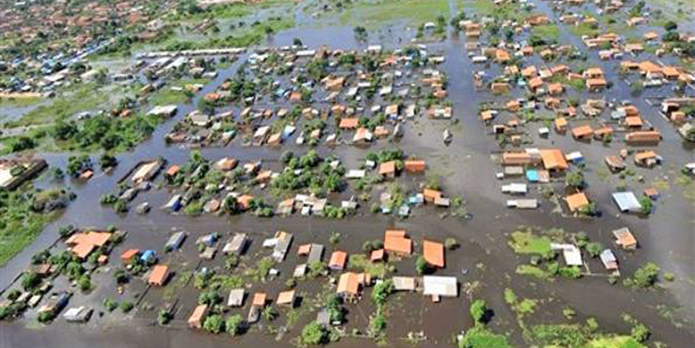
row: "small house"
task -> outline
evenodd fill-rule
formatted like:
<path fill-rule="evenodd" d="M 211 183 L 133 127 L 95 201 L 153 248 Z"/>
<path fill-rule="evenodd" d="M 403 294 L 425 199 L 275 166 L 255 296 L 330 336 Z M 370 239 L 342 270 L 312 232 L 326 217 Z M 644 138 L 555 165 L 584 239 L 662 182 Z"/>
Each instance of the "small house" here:
<path fill-rule="evenodd" d="M 619 229 L 612 231 L 615 239 L 615 243 L 619 246 L 624 249 L 632 250 L 636 249 L 638 245 L 636 239 L 627 227 L 624 227 Z"/>
<path fill-rule="evenodd" d="M 193 328 L 198 329 L 202 328 L 204 322 L 208 307 L 207 305 L 198 305 L 194 310 L 188 320 L 188 324 L 189 328 Z"/>
<path fill-rule="evenodd" d="M 167 265 L 155 265 L 151 272 L 149 277 L 148 284 L 155 286 L 164 286 L 169 275 L 169 269 Z"/>

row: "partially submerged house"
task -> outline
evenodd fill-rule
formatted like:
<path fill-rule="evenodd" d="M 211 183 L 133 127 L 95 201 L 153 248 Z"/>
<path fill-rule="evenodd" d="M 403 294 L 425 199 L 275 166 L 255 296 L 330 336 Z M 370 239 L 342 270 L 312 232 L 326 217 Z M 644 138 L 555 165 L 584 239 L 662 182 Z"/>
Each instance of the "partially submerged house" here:
<path fill-rule="evenodd" d="M 149 277 L 148 284 L 155 286 L 164 286 L 169 276 L 169 269 L 168 265 L 155 265 L 151 271 Z"/>
<path fill-rule="evenodd" d="M 458 283 L 456 277 L 448 276 L 423 276 L 423 294 L 426 296 L 431 296 L 434 302 L 438 302 L 441 297 L 458 297 Z"/>
<path fill-rule="evenodd" d="M 402 256 L 409 256 L 412 252 L 412 241 L 406 234 L 406 230 L 386 230 L 384 240 L 384 250 L 387 252 Z"/>
<path fill-rule="evenodd" d="M 637 248 L 638 244 L 636 239 L 630 231 L 628 227 L 624 227 L 613 231 L 612 232 L 615 238 L 615 243 L 619 246 L 624 249 L 630 250 L 634 250 Z"/>
<path fill-rule="evenodd" d="M 445 268 L 445 257 L 444 244 L 427 240 L 423 240 L 423 255 L 427 263 L 431 266 L 439 268 Z"/>

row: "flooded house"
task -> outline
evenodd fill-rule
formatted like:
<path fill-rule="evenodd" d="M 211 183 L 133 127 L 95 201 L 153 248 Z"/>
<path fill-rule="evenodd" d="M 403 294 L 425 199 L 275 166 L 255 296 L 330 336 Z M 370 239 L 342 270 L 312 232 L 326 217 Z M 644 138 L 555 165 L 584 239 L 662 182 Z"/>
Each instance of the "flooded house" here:
<path fill-rule="evenodd" d="M 582 209 L 590 204 L 590 203 L 586 195 L 582 191 L 577 193 L 571 194 L 565 197 L 564 199 L 568 206 L 569 210 L 573 213 L 578 212 Z"/>
<path fill-rule="evenodd" d="M 278 261 L 283 261 L 286 255 L 290 248 L 293 237 L 292 235 L 286 232 L 282 231 L 277 231 L 274 238 L 275 240 L 275 245 L 273 249 L 272 257 Z"/>
<path fill-rule="evenodd" d="M 624 227 L 619 229 L 611 231 L 615 239 L 615 243 L 623 249 L 630 250 L 635 250 L 638 245 L 637 241 L 634 236 L 627 227 Z"/>
<path fill-rule="evenodd" d="M 206 304 L 196 306 L 190 317 L 188 319 L 187 323 L 189 328 L 197 329 L 201 329 L 207 313 L 208 307 Z"/>
<path fill-rule="evenodd" d="M 223 246 L 222 252 L 226 255 L 234 254 L 235 255 L 242 255 L 250 241 L 249 236 L 245 233 L 236 233 L 232 239 Z"/>
<path fill-rule="evenodd" d="M 185 232 L 181 231 L 174 233 L 168 240 L 165 245 L 165 250 L 168 251 L 174 251 L 179 249 L 186 237 L 186 236 Z"/>
<path fill-rule="evenodd" d="M 422 281 L 423 283 L 423 295 L 432 297 L 433 302 L 439 302 L 441 297 L 458 297 L 458 283 L 456 277 L 448 276 L 424 276 Z"/>
<path fill-rule="evenodd" d="M 625 135 L 625 140 L 628 145 L 656 145 L 661 141 L 662 137 L 659 131 L 636 131 L 635 132 L 631 132 Z"/>
<path fill-rule="evenodd" d="M 45 169 L 49 166 L 46 161 L 42 159 L 30 159 L 26 160 L 20 159 L 0 159 L 0 189 L 13 190 Z"/>
<path fill-rule="evenodd" d="M 155 265 L 151 271 L 149 277 L 148 284 L 154 286 L 164 286 L 164 285 L 168 279 L 169 275 L 169 269 L 168 265 Z"/>
<path fill-rule="evenodd" d="M 243 288 L 239 288 L 235 289 L 231 289 L 228 297 L 227 306 L 232 307 L 239 307 L 243 306 L 244 298 L 245 300 L 246 290 Z"/>
<path fill-rule="evenodd" d="M 385 230 L 384 247 L 384 251 L 395 254 L 401 256 L 410 256 L 412 252 L 412 241 L 406 234 L 406 230 Z"/>
<path fill-rule="evenodd" d="M 445 259 L 444 244 L 427 240 L 423 240 L 423 255 L 426 261 L 430 266 L 438 268 L 445 268 Z"/>
<path fill-rule="evenodd" d="M 335 270 L 339 271 L 344 269 L 346 265 L 348 256 L 347 252 L 338 250 L 339 251 L 334 251 L 331 255 L 328 266 L 331 270 Z"/>
<path fill-rule="evenodd" d="M 293 308 L 295 306 L 297 299 L 295 290 L 287 290 L 289 291 L 284 291 L 279 293 L 277 299 L 276 298 L 276 303 L 278 306 L 285 307 Z"/>
<path fill-rule="evenodd" d="M 637 212 L 641 212 L 642 207 L 639 201 L 633 192 L 629 191 L 624 192 L 617 192 L 612 194 L 612 198 L 618 207 L 620 211 L 624 213 L 631 212 L 635 213 Z"/>
<path fill-rule="evenodd" d="M 107 232 L 100 232 L 91 231 L 87 232 L 83 232 L 74 234 L 68 238 L 65 242 L 70 252 L 81 260 L 86 260 L 93 251 L 106 245 L 110 241 L 112 234 Z"/>
<path fill-rule="evenodd" d="M 367 285 L 369 282 L 369 275 L 365 273 L 346 272 L 340 275 L 337 286 L 336 293 L 343 298 L 346 302 L 352 302 L 356 301 L 359 297 L 363 286 Z"/>

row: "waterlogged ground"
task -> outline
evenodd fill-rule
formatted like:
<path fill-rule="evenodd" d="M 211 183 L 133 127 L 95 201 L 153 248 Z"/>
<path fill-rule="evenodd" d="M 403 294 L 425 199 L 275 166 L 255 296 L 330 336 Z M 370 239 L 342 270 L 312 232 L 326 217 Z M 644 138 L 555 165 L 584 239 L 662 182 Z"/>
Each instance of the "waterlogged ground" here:
<path fill-rule="evenodd" d="M 489 98 L 474 91 L 473 68 L 460 37 L 450 31 L 448 40 L 427 44 L 445 52 L 446 61 L 441 67 L 449 76 L 449 99 L 453 100 L 455 125 L 424 119 L 409 124 L 399 148 L 428 160 L 429 171 L 439 174 L 447 194 L 464 196 L 471 219 L 439 218 L 439 212 L 431 207 L 419 208 L 406 221 L 367 212 L 341 220 L 300 217 L 261 219 L 248 215 L 229 217 L 200 217 L 174 216 L 155 208 L 149 215 L 116 215 L 111 208 L 97 204 L 98 196 L 112 191 L 118 180 L 139 161 L 160 155 L 173 163 L 184 163 L 189 156 L 189 149 L 164 144 L 163 138 L 175 123 L 195 108 L 198 99 L 215 88 L 236 71 L 237 63 L 225 69 L 187 104 L 182 104 L 176 118 L 158 127 L 152 137 L 132 151 L 119 155 L 119 165 L 111 175 L 98 172 L 88 184 L 70 183 L 78 197 L 58 220 L 50 224 L 39 238 L 1 270 L 0 284 L 4 289 L 29 263 L 31 256 L 56 241 L 58 227 L 67 224 L 102 227 L 113 224 L 129 232 L 127 240 L 113 251 L 114 256 L 131 247 L 160 249 L 172 230 L 186 230 L 191 234 L 182 251 L 163 258 L 182 274 L 198 267 L 198 256 L 192 241 L 208 232 L 248 232 L 254 240 L 242 263 L 252 265 L 264 253 L 259 243 L 277 230 L 292 232 L 296 238 L 289 256 L 279 267 L 281 278 L 253 286 L 273 294 L 284 289 L 284 278 L 298 262 L 295 246 L 312 241 L 353 253 L 359 253 L 364 241 L 380 238 L 386 226 L 404 227 L 415 240 L 456 238 L 462 247 L 447 253 L 447 268 L 436 274 L 459 276 L 462 296 L 435 304 L 418 293 L 397 294 L 388 299 L 387 346 L 453 347 L 453 335 L 474 325 L 467 311 L 472 299 L 484 299 L 494 314 L 487 327 L 506 336 L 515 347 L 531 346 L 523 330 L 539 324 L 581 323 L 595 317 L 601 332 L 628 335 L 633 325 L 623 319 L 625 313 L 648 327 L 652 334 L 647 344 L 665 343 L 669 347 L 690 347 L 695 339 L 695 258 L 694 184 L 681 177 L 680 169 L 685 160 L 693 157 L 693 148 L 685 146 L 673 127 L 640 98 L 633 98 L 610 65 L 601 65 L 614 86 L 606 95 L 606 99 L 633 99 L 645 119 L 662 131 L 664 139 L 656 150 L 667 158 L 664 166 L 640 172 L 646 183 L 656 183 L 663 194 L 650 218 L 619 214 L 610 197 L 619 179 L 604 172 L 603 157 L 616 151 L 617 145 L 607 149 L 597 142 L 581 144 L 566 136 L 546 140 L 534 139 L 534 147 L 552 146 L 581 151 L 586 159 L 587 194 L 604 214 L 598 219 L 581 219 L 565 216 L 552 204 L 545 204 L 537 211 L 516 211 L 503 208 L 507 197 L 500 192 L 500 184 L 493 176 L 500 169 L 491 158 L 500 148 L 478 119 L 478 98 Z M 157 312 L 138 309 L 127 315 L 117 311 L 95 316 L 85 325 L 68 324 L 62 318 L 47 327 L 36 322 L 34 310 L 15 322 L 0 322 L 0 347 L 54 346 L 59 347 L 90 347 L 101 344 L 111 347 L 221 347 L 285 347 L 292 344 L 304 325 L 316 317 L 316 299 L 324 290 L 326 278 L 302 282 L 298 287 L 303 303 L 291 316 L 284 310 L 274 322 L 255 325 L 243 337 L 216 336 L 186 329 L 185 320 L 197 301 L 199 291 L 192 286 L 173 283 L 163 289 L 150 289 L 140 301 L 157 307 L 176 293 L 178 312 L 168 329 L 155 325 Z M 628 225 L 642 245 L 635 253 L 617 252 L 624 278 L 649 260 L 675 275 L 675 282 L 662 282 L 663 290 L 636 290 L 619 284 L 611 285 L 597 260 L 588 262 L 592 274 L 579 279 L 542 279 L 517 274 L 517 267 L 530 261 L 528 256 L 516 254 L 508 244 L 511 234 L 522 225 L 544 230 L 561 227 L 566 233 L 585 232 L 591 240 L 612 246 L 611 230 Z M 463 8 L 487 9 L 480 1 L 431 1 L 432 7 L 407 7 L 402 17 L 398 6 L 352 3 L 343 10 L 323 10 L 319 3 L 292 5 L 295 27 L 276 33 L 265 44 L 275 46 L 290 45 L 296 36 L 313 49 L 323 44 L 336 49 L 365 49 L 368 43 L 393 48 L 404 46 L 415 36 L 415 27 L 442 14 L 448 18 Z M 145 288 L 135 283 L 122 295 L 117 294 L 111 273 L 95 274 L 92 279 L 98 287 L 88 295 L 76 294 L 69 306 L 90 305 L 101 310 L 103 298 L 131 299 Z M 201 149 L 203 156 L 212 160 L 228 156 L 242 160 L 277 159 L 285 149 L 231 147 Z M 364 332 L 374 308 L 368 292 L 362 301 L 348 306 L 347 330 L 357 329 Z M 342 145 L 333 150 L 319 146 L 319 155 L 335 154 L 348 164 L 357 163 L 367 152 Z M 337 347 L 377 346 L 370 338 L 348 337 L 330 345 Z M 566 28 L 561 27 L 559 41 L 583 47 L 581 41 Z M 414 259 L 395 262 L 398 274 L 411 275 L 414 271 Z M 371 27 L 367 42 L 355 42 L 353 25 Z M 51 165 L 66 166 L 66 154 L 42 154 Z M 511 305 L 504 289 L 510 289 L 520 301 L 526 299 L 523 316 L 518 306 Z M 168 197 L 160 192 L 146 197 L 154 208 L 164 204 Z M 453 144 L 444 147 L 440 138 L 445 127 L 453 132 Z M 428 340 L 417 343 L 407 339 L 409 332 L 422 332 Z M 557 19 L 545 2 L 536 1 L 538 11 Z M 340 233 L 339 243 L 333 247 L 328 239 L 333 231 Z M 45 177 L 37 185 L 49 187 L 55 184 Z M 220 266 L 224 260 L 220 256 L 207 267 Z M 569 307 L 575 312 L 571 315 L 562 312 Z M 374 151 L 390 145 L 371 147 Z M 278 335 L 281 326 L 288 332 Z"/>

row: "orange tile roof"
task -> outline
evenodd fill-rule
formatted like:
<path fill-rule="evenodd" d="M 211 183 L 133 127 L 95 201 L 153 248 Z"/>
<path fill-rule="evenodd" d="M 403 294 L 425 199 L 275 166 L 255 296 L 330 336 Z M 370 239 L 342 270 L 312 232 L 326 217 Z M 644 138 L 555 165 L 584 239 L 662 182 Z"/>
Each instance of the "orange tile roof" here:
<path fill-rule="evenodd" d="M 348 254 L 344 251 L 334 251 L 331 256 L 329 263 L 329 267 L 333 269 L 343 269 L 345 266 L 347 259 Z"/>
<path fill-rule="evenodd" d="M 387 162 L 381 163 L 379 169 L 379 174 L 382 175 L 388 175 L 396 172 L 396 162 L 394 161 L 389 161 Z"/>
<path fill-rule="evenodd" d="M 410 255 L 412 252 L 412 240 L 407 237 L 404 230 L 388 230 L 385 232 L 384 247 L 385 251 L 393 252 L 406 255 Z"/>
<path fill-rule="evenodd" d="M 582 126 L 576 127 L 572 129 L 572 133 L 573 137 L 578 138 L 589 136 L 593 134 L 593 131 L 591 127 L 587 125 Z"/>
<path fill-rule="evenodd" d="M 279 293 L 276 303 L 279 305 L 290 305 L 294 302 L 295 298 L 295 290 L 290 290 Z"/>
<path fill-rule="evenodd" d="M 565 199 L 569 207 L 570 211 L 574 212 L 589 204 L 589 200 L 583 192 L 579 192 L 568 196 Z"/>
<path fill-rule="evenodd" d="M 444 245 L 440 243 L 426 240 L 423 240 L 423 254 L 425 259 L 430 265 L 441 268 L 444 268 L 445 266 Z"/>
<path fill-rule="evenodd" d="M 359 293 L 359 289 L 364 280 L 364 275 L 351 272 L 347 272 L 340 275 L 337 288 L 337 293 L 341 294 L 356 295 Z"/>
<path fill-rule="evenodd" d="M 341 129 L 354 129 L 358 127 L 359 123 L 359 119 L 357 118 L 344 118 L 340 120 L 339 127 Z"/>
<path fill-rule="evenodd" d="M 168 266 L 166 265 L 155 265 L 151 272 L 148 283 L 152 285 L 163 286 L 166 279 L 168 275 Z"/>
<path fill-rule="evenodd" d="M 139 249 L 128 249 L 121 254 L 121 260 L 124 262 L 129 262 L 133 257 L 137 255 L 140 251 Z"/>
<path fill-rule="evenodd" d="M 551 149 L 547 150 L 540 150 L 542 159 L 545 169 L 559 169 L 563 170 L 569 167 L 563 155 L 561 150 L 557 149 Z"/>
<path fill-rule="evenodd" d="M 404 163 L 404 167 L 407 172 L 415 173 L 416 172 L 421 172 L 425 171 L 426 167 L 426 162 L 423 160 L 406 160 Z"/>
<path fill-rule="evenodd" d="M 266 293 L 258 292 L 254 294 L 254 295 L 252 303 L 253 306 L 261 306 L 261 307 L 265 306 L 267 300 L 267 296 Z"/>

